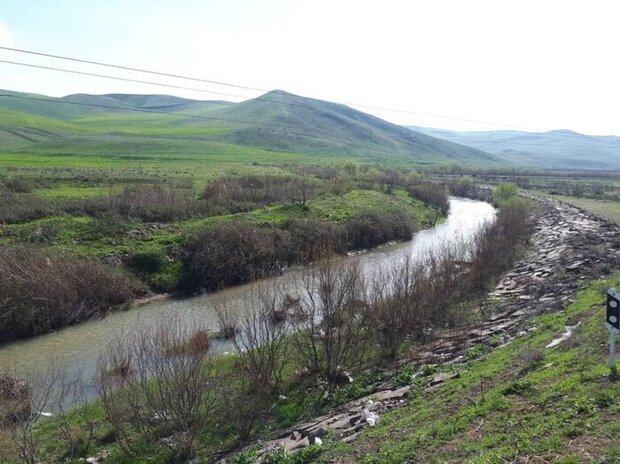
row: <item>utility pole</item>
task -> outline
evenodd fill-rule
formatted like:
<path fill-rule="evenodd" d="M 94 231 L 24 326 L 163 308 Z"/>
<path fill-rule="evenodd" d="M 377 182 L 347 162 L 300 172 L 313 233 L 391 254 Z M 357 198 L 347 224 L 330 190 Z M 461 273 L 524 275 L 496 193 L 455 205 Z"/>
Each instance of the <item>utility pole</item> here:
<path fill-rule="evenodd" d="M 606 325 L 610 333 L 609 344 L 610 355 L 609 360 L 609 365 L 610 369 L 615 370 L 616 339 L 616 335 L 620 332 L 620 292 L 613 288 L 609 288 L 607 294 Z"/>

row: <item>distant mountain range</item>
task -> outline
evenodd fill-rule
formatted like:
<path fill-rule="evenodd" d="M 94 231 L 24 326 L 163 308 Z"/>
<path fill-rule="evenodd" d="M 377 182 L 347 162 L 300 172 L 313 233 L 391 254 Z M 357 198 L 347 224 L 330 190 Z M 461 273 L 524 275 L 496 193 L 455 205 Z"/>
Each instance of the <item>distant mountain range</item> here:
<path fill-rule="evenodd" d="M 163 95 L 128 95 L 124 94 L 92 95 L 78 94 L 60 98 L 6 91 L 0 91 L 0 150 L 34 150 L 42 154 L 49 148 L 58 151 L 65 145 L 75 152 L 80 147 L 90 143 L 89 154 L 102 139 L 101 151 L 114 136 L 127 146 L 127 152 L 136 152 L 130 145 L 137 138 L 151 140 L 146 146 L 163 143 L 163 139 L 174 139 L 176 148 L 181 141 L 196 145 L 205 141 L 305 154 L 354 155 L 428 163 L 456 162 L 471 165 L 496 165 L 501 162 L 499 158 L 477 149 L 440 139 L 393 124 L 343 105 L 297 96 L 277 89 L 254 99 L 239 103 L 216 101 L 201 101 Z"/>
<path fill-rule="evenodd" d="M 542 133 L 515 131 L 497 131 L 463 132 L 415 126 L 408 126 L 411 130 L 474 148 L 495 155 L 510 164 L 523 167 L 562 169 L 601 169 L 620 170 L 620 137 L 614 136 L 590 136 L 567 130 L 556 130 Z"/>

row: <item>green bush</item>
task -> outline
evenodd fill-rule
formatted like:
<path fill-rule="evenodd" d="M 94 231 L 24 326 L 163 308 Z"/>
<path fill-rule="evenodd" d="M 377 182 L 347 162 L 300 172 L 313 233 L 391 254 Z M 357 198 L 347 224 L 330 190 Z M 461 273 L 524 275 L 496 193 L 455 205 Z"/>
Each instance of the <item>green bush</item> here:
<path fill-rule="evenodd" d="M 495 188 L 493 194 L 493 201 L 497 206 L 502 207 L 504 204 L 518 195 L 518 188 L 516 184 L 509 182 L 501 183 Z"/>

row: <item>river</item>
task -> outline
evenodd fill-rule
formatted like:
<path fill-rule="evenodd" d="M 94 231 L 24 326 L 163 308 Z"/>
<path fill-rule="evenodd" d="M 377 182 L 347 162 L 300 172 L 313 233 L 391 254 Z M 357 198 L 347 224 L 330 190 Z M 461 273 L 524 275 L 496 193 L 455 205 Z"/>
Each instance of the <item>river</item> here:
<path fill-rule="evenodd" d="M 86 384 L 87 396 L 92 397 L 96 395 L 92 381 L 100 351 L 121 331 L 127 334 L 141 326 L 148 326 L 164 319 L 177 318 L 181 321 L 192 321 L 212 331 L 218 331 L 218 322 L 213 303 L 225 297 L 227 304 L 241 304 L 253 287 L 249 284 L 190 298 L 159 301 L 126 311 L 112 313 L 101 320 L 92 320 L 37 337 L 16 341 L 0 346 L 0 368 L 7 368 L 13 375 L 30 380 L 42 375 L 48 370 L 52 359 L 65 365 L 67 379 L 75 379 L 80 375 Z M 446 221 L 430 229 L 417 232 L 411 241 L 385 246 L 342 259 L 357 260 L 365 272 L 385 266 L 406 255 L 419 256 L 429 250 L 434 250 L 450 242 L 471 238 L 485 222 L 493 219 L 495 211 L 491 205 L 483 202 L 459 198 L 451 198 L 449 214 Z M 284 286 L 291 286 L 300 274 L 301 269 L 293 269 L 283 275 L 271 279 Z"/>

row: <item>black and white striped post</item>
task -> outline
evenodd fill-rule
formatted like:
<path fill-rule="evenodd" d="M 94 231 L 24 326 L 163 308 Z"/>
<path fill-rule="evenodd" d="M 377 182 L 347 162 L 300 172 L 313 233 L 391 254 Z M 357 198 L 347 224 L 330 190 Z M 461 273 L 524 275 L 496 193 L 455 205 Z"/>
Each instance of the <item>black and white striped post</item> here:
<path fill-rule="evenodd" d="M 607 294 L 607 301 L 606 324 L 610 332 L 609 347 L 610 351 L 609 366 L 612 370 L 615 368 L 616 339 L 616 335 L 620 332 L 620 292 L 613 288 L 609 288 Z"/>

